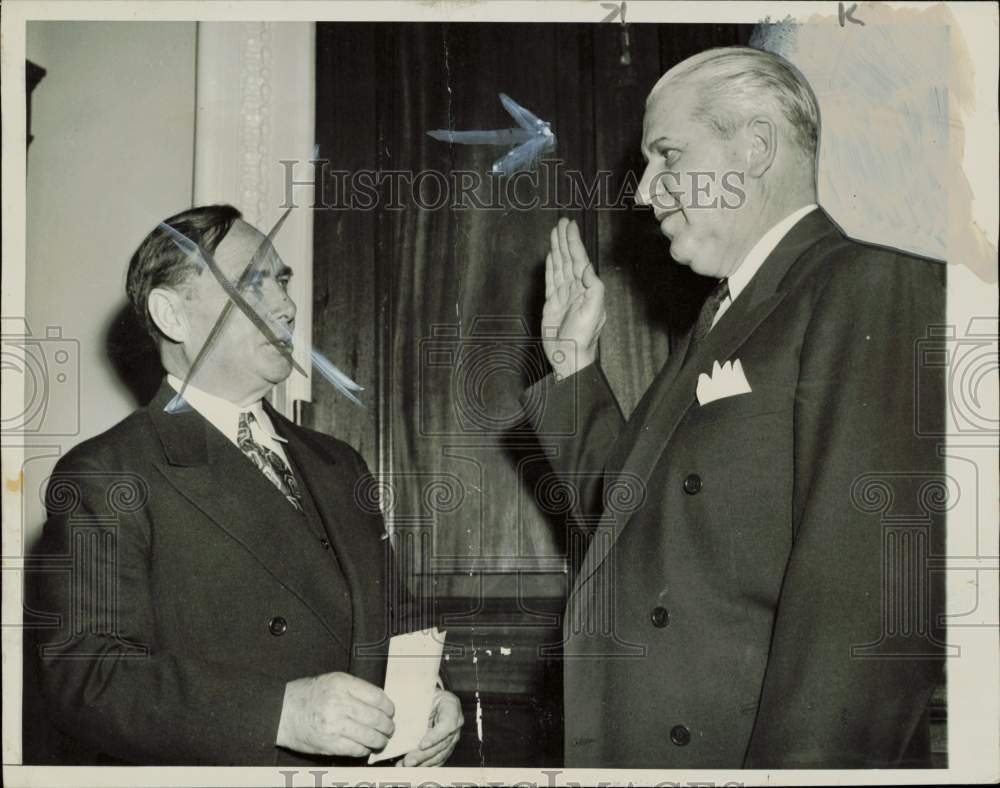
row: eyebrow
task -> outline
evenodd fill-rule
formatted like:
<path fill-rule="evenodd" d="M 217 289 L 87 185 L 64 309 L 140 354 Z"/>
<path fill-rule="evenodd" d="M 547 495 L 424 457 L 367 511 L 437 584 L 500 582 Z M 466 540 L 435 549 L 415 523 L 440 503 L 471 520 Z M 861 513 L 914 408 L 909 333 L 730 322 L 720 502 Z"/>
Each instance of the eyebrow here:
<path fill-rule="evenodd" d="M 282 263 L 281 267 L 277 269 L 274 273 L 275 277 L 287 276 L 291 276 L 293 273 L 293 269 L 289 266 L 283 263 Z"/>
<path fill-rule="evenodd" d="M 273 273 L 274 278 L 287 277 L 291 277 L 294 273 L 292 268 L 283 262 Z M 263 278 L 267 278 L 272 276 L 272 266 L 260 266 L 256 272 Z M 237 282 L 238 285 L 244 285 L 248 282 L 254 271 L 248 267 Z"/>
<path fill-rule="evenodd" d="M 669 145 L 677 144 L 667 136 L 664 135 L 652 141 L 642 148 L 642 152 L 647 161 L 649 160 L 650 156 L 649 154 L 657 148 L 661 143 L 665 143 Z"/>

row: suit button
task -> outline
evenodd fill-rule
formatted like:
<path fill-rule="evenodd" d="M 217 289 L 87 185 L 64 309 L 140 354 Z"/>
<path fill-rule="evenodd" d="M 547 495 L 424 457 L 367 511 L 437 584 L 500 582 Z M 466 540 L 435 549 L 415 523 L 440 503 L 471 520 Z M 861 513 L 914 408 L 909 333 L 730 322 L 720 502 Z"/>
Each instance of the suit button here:
<path fill-rule="evenodd" d="M 685 492 L 690 495 L 697 494 L 702 488 L 702 478 L 697 474 L 690 474 L 683 480 L 683 488 Z"/>
<path fill-rule="evenodd" d="M 670 732 L 670 738 L 673 744 L 677 746 L 685 746 L 689 744 L 691 737 L 690 732 L 684 725 L 675 725 Z"/>
<path fill-rule="evenodd" d="M 661 606 L 657 606 L 650 612 L 650 618 L 653 625 L 658 628 L 663 628 L 667 626 L 669 622 L 669 613 L 667 609 Z"/>
<path fill-rule="evenodd" d="M 324 538 L 320 540 L 320 543 L 323 549 L 329 550 L 330 548 L 330 542 L 325 538 Z"/>
<path fill-rule="evenodd" d="M 268 629 L 272 635 L 277 637 L 283 635 L 287 631 L 288 627 L 287 621 L 282 616 L 276 616 L 269 619 L 267 623 Z"/>

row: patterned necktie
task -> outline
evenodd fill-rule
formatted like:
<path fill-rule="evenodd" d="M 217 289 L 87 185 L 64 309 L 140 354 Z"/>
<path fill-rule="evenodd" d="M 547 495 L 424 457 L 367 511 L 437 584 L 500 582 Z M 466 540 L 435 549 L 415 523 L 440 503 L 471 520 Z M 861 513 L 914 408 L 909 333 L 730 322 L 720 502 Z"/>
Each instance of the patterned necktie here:
<path fill-rule="evenodd" d="M 297 482 L 288 465 L 276 452 L 256 442 L 252 436 L 251 424 L 256 420 L 252 413 L 242 412 L 239 417 L 237 436 L 237 445 L 254 464 L 281 492 L 286 498 L 300 513 L 304 511 Z"/>
<path fill-rule="evenodd" d="M 713 325 L 714 319 L 721 305 L 729 295 L 728 279 L 722 279 L 709 294 L 702 307 L 692 333 L 686 358 L 690 358 L 696 347 L 709 333 Z"/>

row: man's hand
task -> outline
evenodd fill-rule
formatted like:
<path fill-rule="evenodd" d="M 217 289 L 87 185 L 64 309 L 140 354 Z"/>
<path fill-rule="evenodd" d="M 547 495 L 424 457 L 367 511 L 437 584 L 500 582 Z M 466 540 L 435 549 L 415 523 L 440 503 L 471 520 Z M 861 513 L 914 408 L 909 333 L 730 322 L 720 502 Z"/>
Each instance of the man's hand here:
<path fill-rule="evenodd" d="M 385 747 L 394 730 L 392 718 L 395 710 L 392 702 L 381 689 L 363 680 L 345 673 L 336 672 L 287 682 L 276 742 L 280 746 L 303 753 L 356 757 L 362 757 Z"/>
<path fill-rule="evenodd" d="M 396 766 L 413 767 L 421 766 L 428 767 L 442 765 L 450 756 L 458 742 L 464 720 L 459 699 L 454 694 L 438 688 L 435 695 L 433 708 L 429 723 L 430 727 L 416 750 L 412 751 L 396 762 Z"/>
<path fill-rule="evenodd" d="M 582 242 L 577 223 L 562 217 L 551 233 L 551 249 L 546 259 L 545 279 L 546 285 L 542 322 L 542 337 L 543 349 L 558 380 L 569 376 L 596 361 L 598 337 L 606 319 L 604 303 L 604 286 L 595 273 Z"/>

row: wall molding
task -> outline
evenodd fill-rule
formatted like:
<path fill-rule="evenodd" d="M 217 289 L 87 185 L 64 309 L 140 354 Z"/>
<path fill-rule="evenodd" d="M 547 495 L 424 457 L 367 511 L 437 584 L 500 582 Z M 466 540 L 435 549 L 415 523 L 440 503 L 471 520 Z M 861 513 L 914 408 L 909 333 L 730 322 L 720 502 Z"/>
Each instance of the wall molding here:
<path fill-rule="evenodd" d="M 315 25 L 311 23 L 253 22 L 198 22 L 193 204 L 198 205 L 223 202 L 237 206 L 249 223 L 266 232 L 280 216 L 286 204 L 284 160 L 300 161 L 293 170 L 295 181 L 312 181 L 312 167 L 305 162 L 311 157 L 315 135 Z M 295 330 L 295 358 L 308 373 L 305 377 L 295 372 L 271 393 L 271 403 L 289 419 L 297 416 L 296 402 L 312 399 L 310 350 L 312 341 L 312 187 L 296 186 L 294 200 L 299 207 L 292 212 L 274 243 L 285 262 L 294 269 L 289 291 L 298 308 Z"/>

